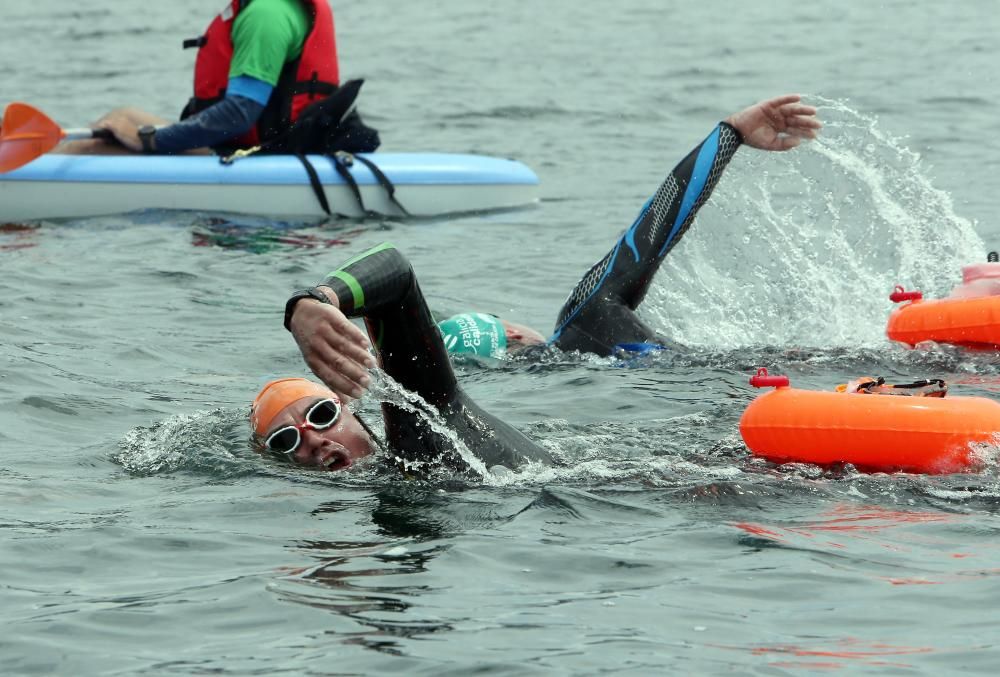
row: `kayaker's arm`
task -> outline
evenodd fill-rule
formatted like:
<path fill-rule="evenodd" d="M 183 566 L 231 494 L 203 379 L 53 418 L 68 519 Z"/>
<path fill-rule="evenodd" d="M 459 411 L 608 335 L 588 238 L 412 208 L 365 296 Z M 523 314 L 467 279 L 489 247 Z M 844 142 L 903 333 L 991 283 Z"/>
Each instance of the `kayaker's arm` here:
<path fill-rule="evenodd" d="M 167 124 L 146 113 L 132 109 L 118 109 L 106 115 L 94 125 L 95 129 L 109 129 L 121 145 L 133 152 L 142 153 L 143 149 L 138 131 L 141 125 L 156 122 L 158 127 L 153 137 L 152 152 L 159 154 L 172 154 L 199 149 L 204 149 L 244 133 L 253 127 L 264 109 L 264 105 L 246 96 L 232 94 L 210 107 L 177 123 Z M 98 152 L 94 147 L 77 151 L 67 150 L 62 152 Z"/>
<path fill-rule="evenodd" d="M 248 132 L 258 120 L 265 106 L 256 100 L 238 94 L 228 93 L 224 99 L 200 112 L 179 122 L 157 130 L 154 139 L 154 151 L 158 154 L 174 154 L 196 148 L 212 147 Z"/>

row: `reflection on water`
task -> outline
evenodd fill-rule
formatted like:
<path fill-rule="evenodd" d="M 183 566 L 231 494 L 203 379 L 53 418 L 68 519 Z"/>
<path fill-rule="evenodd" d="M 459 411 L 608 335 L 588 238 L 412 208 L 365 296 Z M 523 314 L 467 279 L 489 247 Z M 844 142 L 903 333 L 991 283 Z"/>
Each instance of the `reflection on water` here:
<path fill-rule="evenodd" d="M 276 250 L 289 248 L 310 249 L 321 249 L 350 246 L 358 236 L 368 230 L 362 227 L 322 226 L 309 228 L 310 232 L 302 232 L 302 225 L 293 225 L 284 226 L 270 222 L 263 224 L 249 224 L 219 217 L 207 217 L 192 225 L 192 244 L 197 247 L 216 247 L 242 250 L 257 254 L 262 254 Z"/>
<path fill-rule="evenodd" d="M 354 623 L 356 630 L 337 634 L 339 641 L 391 654 L 403 654 L 402 639 L 414 639 L 452 630 L 452 623 L 424 617 L 422 598 L 448 592 L 423 581 L 431 561 L 449 549 L 439 540 L 459 532 L 460 528 L 455 521 L 434 514 L 438 507 L 446 513 L 455 510 L 451 498 L 437 492 L 385 490 L 377 492 L 371 518 L 380 531 L 392 536 L 393 540 L 361 541 L 300 540 L 289 545 L 290 549 L 313 560 L 313 564 L 293 569 L 279 580 L 273 588 L 279 599 L 331 612 Z M 356 503 L 334 501 L 321 504 L 312 513 L 317 517 L 357 508 Z"/>
<path fill-rule="evenodd" d="M 33 247 L 37 245 L 37 237 L 38 225 L 28 225 L 8 223 L 6 224 L 0 224 L 0 251 L 5 251 L 18 250 Z"/>

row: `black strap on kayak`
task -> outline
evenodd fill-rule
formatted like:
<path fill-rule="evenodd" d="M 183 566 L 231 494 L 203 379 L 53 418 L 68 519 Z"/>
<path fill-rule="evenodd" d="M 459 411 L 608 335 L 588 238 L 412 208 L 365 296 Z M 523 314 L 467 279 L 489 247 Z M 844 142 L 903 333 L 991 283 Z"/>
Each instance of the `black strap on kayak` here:
<path fill-rule="evenodd" d="M 314 193 L 322 208 L 327 215 L 331 217 L 332 213 L 324 189 L 315 168 L 305 155 L 301 154 L 295 155 L 300 161 L 305 169 Z"/>
<path fill-rule="evenodd" d="M 185 39 L 182 44 L 182 49 L 196 48 L 200 48 L 207 44 L 207 37 L 203 35 L 196 38 L 190 39 Z"/>
<path fill-rule="evenodd" d="M 380 184 L 385 190 L 391 203 L 395 205 L 405 216 L 411 216 L 407 209 L 399 202 L 395 196 L 395 186 L 376 164 L 367 158 L 357 155 L 353 155 L 342 153 L 360 162 L 370 170 Z"/>
<path fill-rule="evenodd" d="M 374 213 L 367 209 L 364 204 L 360 189 L 349 168 L 351 166 L 353 158 L 348 154 L 342 154 L 348 156 L 348 159 L 343 158 L 341 152 L 328 155 L 336 171 L 348 186 L 352 192 L 356 200 L 363 215 L 368 216 L 374 215 Z"/>
<path fill-rule="evenodd" d="M 360 188 L 350 169 L 355 160 L 359 161 L 370 170 L 378 182 L 385 190 L 391 203 L 395 205 L 403 215 L 410 216 L 410 212 L 395 198 L 395 187 L 389 179 L 373 161 L 341 151 L 328 156 L 338 174 L 352 192 L 363 216 L 377 216 L 377 213 L 367 208 L 364 203 Z M 333 215 L 324 187 L 314 166 L 304 154 L 294 155 L 302 164 L 306 172 L 312 189 L 323 211 L 329 216 Z M 231 156 L 220 159 L 223 164 L 231 164 L 234 160 L 244 156 L 239 151 Z M 256 148 L 249 151 L 246 155 L 253 153 Z"/>

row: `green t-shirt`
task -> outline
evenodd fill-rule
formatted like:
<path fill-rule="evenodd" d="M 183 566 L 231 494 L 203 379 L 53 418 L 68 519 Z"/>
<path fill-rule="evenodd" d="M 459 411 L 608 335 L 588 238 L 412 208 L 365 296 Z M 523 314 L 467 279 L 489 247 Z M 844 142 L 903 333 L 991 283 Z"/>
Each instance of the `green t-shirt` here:
<path fill-rule="evenodd" d="M 230 66 L 229 77 L 249 76 L 276 87 L 284 64 L 293 60 L 301 54 L 309 26 L 309 21 L 304 5 L 297 0 L 253 0 L 235 19 L 231 32 L 234 50 Z"/>

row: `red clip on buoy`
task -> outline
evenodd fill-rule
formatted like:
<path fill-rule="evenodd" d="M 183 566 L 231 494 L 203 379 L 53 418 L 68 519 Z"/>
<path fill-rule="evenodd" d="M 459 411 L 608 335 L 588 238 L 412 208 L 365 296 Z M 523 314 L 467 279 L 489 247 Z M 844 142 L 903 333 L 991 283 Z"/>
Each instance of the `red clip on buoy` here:
<path fill-rule="evenodd" d="M 762 367 L 757 370 L 756 375 L 751 377 L 749 381 L 750 385 L 756 388 L 767 387 L 773 387 L 777 388 L 790 386 L 790 382 L 788 377 L 784 375 L 769 376 L 766 368 Z"/>
<path fill-rule="evenodd" d="M 921 291 L 917 290 L 906 292 L 901 285 L 897 285 L 892 293 L 890 294 L 889 299 L 894 303 L 898 303 L 906 301 L 911 301 L 922 300 L 923 296 Z"/>

